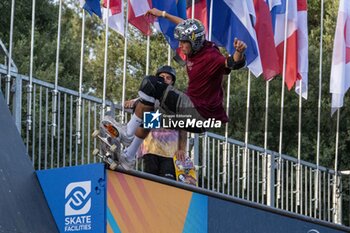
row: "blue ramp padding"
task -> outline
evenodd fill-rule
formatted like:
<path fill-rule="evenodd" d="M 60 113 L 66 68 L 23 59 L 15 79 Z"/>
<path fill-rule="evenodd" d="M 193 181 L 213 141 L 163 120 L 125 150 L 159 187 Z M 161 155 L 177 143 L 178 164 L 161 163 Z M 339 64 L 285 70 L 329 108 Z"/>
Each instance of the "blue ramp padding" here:
<path fill-rule="evenodd" d="M 285 215 L 280 214 L 262 209 L 256 208 L 245 205 L 232 202 L 212 197 L 209 197 L 208 202 L 208 217 L 209 227 L 208 232 L 221 232 L 226 233 L 230 232 L 249 233 L 304 233 L 343 233 L 348 231 L 339 230 L 316 223 L 318 222 L 313 223 L 311 218 L 307 219 L 310 221 L 303 220 L 295 214 Z"/>
<path fill-rule="evenodd" d="M 37 179 L 34 169 L 27 153 L 21 137 L 16 127 L 10 112 L 0 90 L 0 232 L 13 233 L 53 233 L 58 232 L 56 225 L 47 204 Z"/>

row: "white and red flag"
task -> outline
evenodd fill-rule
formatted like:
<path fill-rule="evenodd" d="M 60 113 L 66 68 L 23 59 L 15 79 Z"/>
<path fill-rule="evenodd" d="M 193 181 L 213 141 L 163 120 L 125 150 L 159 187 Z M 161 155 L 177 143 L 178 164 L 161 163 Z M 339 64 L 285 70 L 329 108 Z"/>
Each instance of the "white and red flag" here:
<path fill-rule="evenodd" d="M 151 25 L 154 21 L 154 18 L 149 16 L 145 16 L 145 14 L 148 10 L 152 8 L 152 0 L 128 0 L 128 7 L 129 5 L 128 14 L 128 22 L 134 26 L 138 29 L 145 35 L 150 35 L 152 34 Z"/>
<path fill-rule="evenodd" d="M 307 98 L 308 63 L 308 54 L 307 17 L 307 5 L 306 0 L 288 1 L 288 7 L 287 4 L 287 0 L 281 0 L 280 3 L 277 3 L 272 6 L 271 12 L 274 28 L 275 41 L 280 67 L 280 73 L 282 74 L 284 63 L 284 49 L 285 43 L 287 43 L 286 47 L 285 82 L 289 91 L 297 82 L 296 90 L 299 92 L 300 84 L 301 79 L 303 83 L 302 97 Z M 287 13 L 287 33 L 285 36 L 285 19 Z"/>
<path fill-rule="evenodd" d="M 340 0 L 339 4 L 339 8 L 336 29 L 334 41 L 332 63 L 331 69 L 330 88 L 330 92 L 332 95 L 332 114 L 339 108 L 343 106 L 344 96 L 350 86 L 350 0 Z"/>
<path fill-rule="evenodd" d="M 109 27 L 111 28 L 123 36 L 124 36 L 124 32 L 125 24 L 123 7 L 124 3 L 124 0 L 109 0 L 109 11 L 107 8 L 108 0 L 104 0 L 103 3 L 103 10 L 102 14 L 103 16 L 103 20 L 106 25 L 107 21 L 107 17 L 109 17 L 108 20 Z"/>

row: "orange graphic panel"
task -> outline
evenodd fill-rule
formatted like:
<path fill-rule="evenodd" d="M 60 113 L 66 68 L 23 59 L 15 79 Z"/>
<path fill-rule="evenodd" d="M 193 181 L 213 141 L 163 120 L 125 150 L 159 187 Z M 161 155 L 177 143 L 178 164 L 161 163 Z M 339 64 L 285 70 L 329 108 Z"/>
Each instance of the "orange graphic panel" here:
<path fill-rule="evenodd" d="M 108 210 L 107 217 L 108 222 L 107 229 L 107 233 L 118 232 L 129 232 L 133 233 L 138 232 L 182 232 L 183 230 L 187 213 L 192 197 L 192 192 L 183 190 L 155 182 L 108 170 L 107 173 L 107 206 Z"/>

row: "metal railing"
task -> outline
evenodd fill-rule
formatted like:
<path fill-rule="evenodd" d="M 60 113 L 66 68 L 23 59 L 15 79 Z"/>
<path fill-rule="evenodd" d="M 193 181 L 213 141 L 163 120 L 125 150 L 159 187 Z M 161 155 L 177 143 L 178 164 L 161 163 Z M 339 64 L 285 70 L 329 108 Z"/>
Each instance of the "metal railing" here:
<path fill-rule="evenodd" d="M 199 142 L 200 148 L 198 152 L 199 156 L 199 170 L 200 186 L 207 189 L 259 203 L 327 221 L 340 223 L 342 196 L 342 181 L 343 177 L 340 175 L 336 176 L 334 171 L 323 167 L 319 167 L 319 195 L 316 199 L 315 192 L 316 164 L 303 161 L 299 161 L 295 158 L 285 155 L 281 155 L 281 162 L 279 165 L 279 153 L 271 151 L 266 151 L 262 148 L 251 145 L 248 145 L 247 156 L 247 176 L 244 178 L 243 161 L 243 156 L 245 152 L 245 144 L 230 138 L 226 141 L 224 137 L 211 133 L 207 133 L 199 137 Z M 277 177 L 279 169 L 282 175 L 279 183 Z M 227 156 L 223 155 L 227 152 Z"/>
<path fill-rule="evenodd" d="M 251 145 L 246 147 L 244 143 L 209 132 L 204 134 L 197 135 L 191 140 L 193 145 L 193 157 L 198 170 L 198 179 L 200 187 L 255 202 L 331 222 L 342 223 L 343 216 L 348 215 L 348 208 L 346 213 L 342 213 L 343 197 L 349 198 L 349 177 L 341 174 L 336 175 L 334 171 L 323 167 L 319 167 L 319 192 L 315 190 L 316 165 L 305 161 L 299 161 L 295 158 L 270 151 L 266 151 L 262 148 Z M 82 104 L 81 119 L 77 120 L 78 100 L 78 92 L 63 88 L 58 86 L 57 101 L 56 135 L 53 134 L 52 119 L 52 102 L 54 85 L 37 79 L 33 79 L 32 94 L 32 102 L 31 131 L 28 126 L 26 107 L 28 100 L 25 87 L 28 83 L 28 77 L 13 71 L 10 84 L 6 77 L 7 67 L 0 64 L 0 89 L 5 91 L 5 85 L 11 85 L 10 104 L 17 126 L 21 134 L 34 167 L 38 170 L 84 164 L 95 163 L 97 159 L 92 156 L 92 150 L 98 146 L 96 140 L 90 136 L 97 127 L 101 116 L 102 99 L 82 94 Z M 77 136 L 77 126 L 81 124 L 79 138 Z M 106 101 L 107 107 L 111 107 L 112 102 Z M 247 159 L 245 165 L 243 159 L 245 155 Z M 346 192 L 342 189 L 346 186 Z M 314 195 L 318 193 L 318 198 Z"/>

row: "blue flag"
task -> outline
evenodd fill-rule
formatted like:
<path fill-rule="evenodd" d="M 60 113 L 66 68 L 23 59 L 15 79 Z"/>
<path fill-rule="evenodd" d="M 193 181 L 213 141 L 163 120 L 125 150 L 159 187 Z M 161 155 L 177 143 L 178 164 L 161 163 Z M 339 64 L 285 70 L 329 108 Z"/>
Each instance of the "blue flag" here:
<path fill-rule="evenodd" d="M 170 14 L 176 16 L 186 19 L 186 0 L 177 0 L 179 1 L 173 0 L 152 0 L 152 6 L 162 11 L 165 11 Z M 172 49 L 176 49 L 178 46 L 178 42 L 174 37 L 174 30 L 176 26 L 176 24 L 171 22 L 167 19 L 160 17 L 158 19 L 160 27 L 161 30 L 167 41 L 170 45 Z"/>
<path fill-rule="evenodd" d="M 91 16 L 94 12 L 99 18 L 102 18 L 102 15 L 100 1 L 98 0 L 80 0 L 81 5 Z"/>
<path fill-rule="evenodd" d="M 247 66 L 257 78 L 262 72 L 262 67 L 257 44 L 256 35 L 251 18 L 255 13 L 254 9 L 249 8 L 248 1 L 234 0 L 213 0 L 212 21 L 212 41 L 225 48 L 231 55 L 235 50 L 233 46 L 234 38 L 241 40 L 247 44 L 247 50 L 245 51 Z"/>

